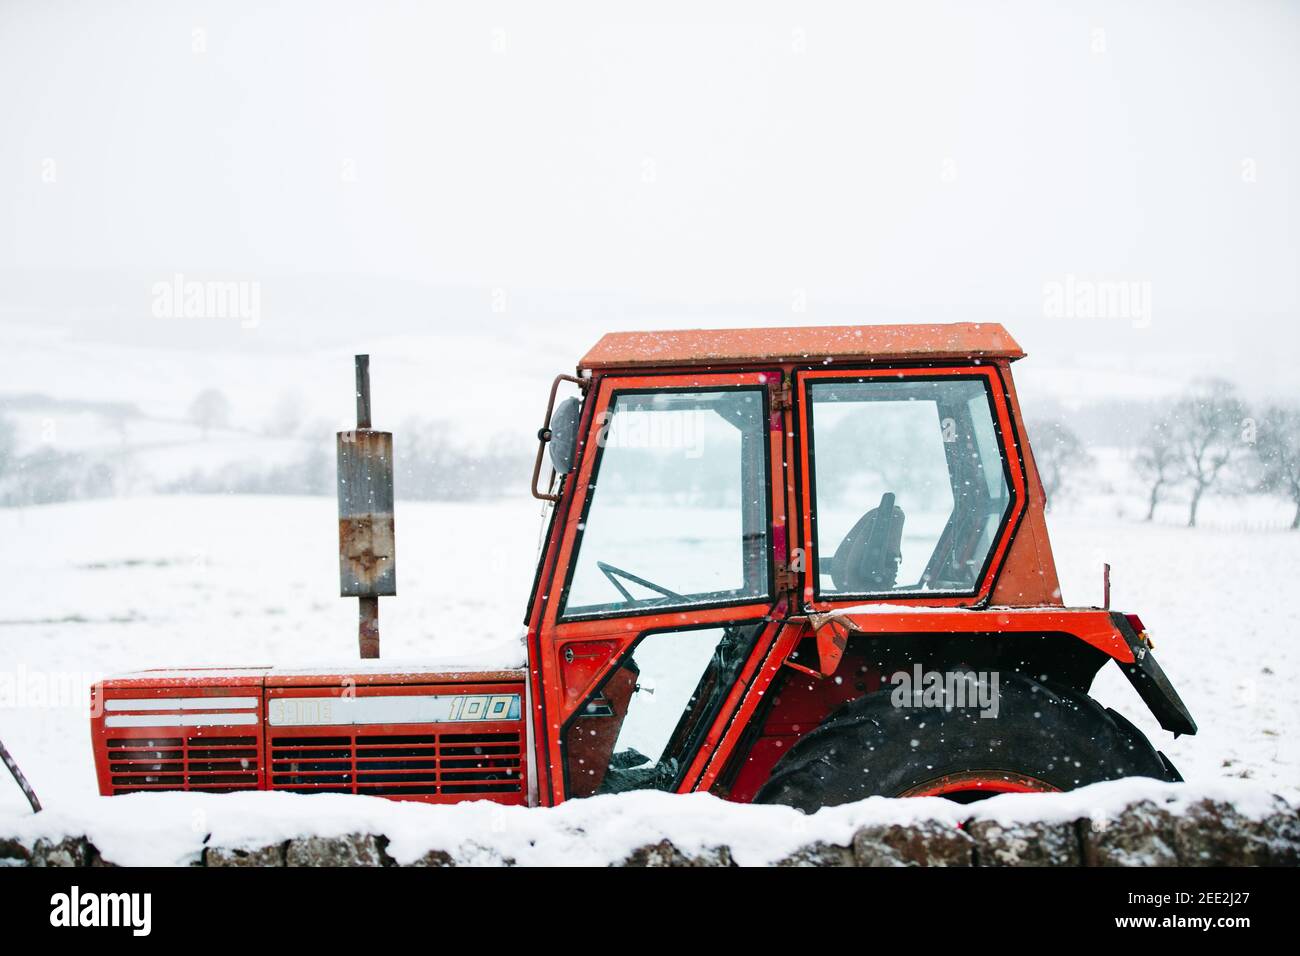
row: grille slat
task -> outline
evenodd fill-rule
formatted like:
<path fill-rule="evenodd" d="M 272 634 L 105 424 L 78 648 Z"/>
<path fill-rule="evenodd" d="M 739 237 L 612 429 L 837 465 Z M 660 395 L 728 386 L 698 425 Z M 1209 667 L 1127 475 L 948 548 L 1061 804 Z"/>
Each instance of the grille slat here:
<path fill-rule="evenodd" d="M 110 779 L 116 794 L 174 789 L 226 792 L 258 789 L 258 737 L 195 737 L 181 738 L 112 738 L 107 741 Z"/>
<path fill-rule="evenodd" d="M 351 736 L 286 736 L 269 738 L 270 787 L 297 792 L 345 792 L 391 796 L 522 793 L 523 736 L 518 733 L 377 735 L 372 733 Z"/>

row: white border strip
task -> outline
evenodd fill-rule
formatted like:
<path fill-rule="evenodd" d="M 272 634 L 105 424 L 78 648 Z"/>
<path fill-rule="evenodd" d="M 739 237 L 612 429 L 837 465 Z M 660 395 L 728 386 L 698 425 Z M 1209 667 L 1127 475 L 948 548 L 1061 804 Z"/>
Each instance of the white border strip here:
<path fill-rule="evenodd" d="M 142 714 L 110 715 L 105 717 L 105 727 L 193 727 L 251 725 L 259 723 L 259 716 L 254 713 L 232 713 L 226 714 L 187 715 L 181 714 L 168 715 L 164 714 Z"/>
<path fill-rule="evenodd" d="M 174 698 L 154 698 L 138 699 L 114 698 L 105 700 L 103 708 L 107 711 L 159 711 L 182 710 L 199 711 L 255 709 L 258 704 L 258 697 L 176 697 Z"/>

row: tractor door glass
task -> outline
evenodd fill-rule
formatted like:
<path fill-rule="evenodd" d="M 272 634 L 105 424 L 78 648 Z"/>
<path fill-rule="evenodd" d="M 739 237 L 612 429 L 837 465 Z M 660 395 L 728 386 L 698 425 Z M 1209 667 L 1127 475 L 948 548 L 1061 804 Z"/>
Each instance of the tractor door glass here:
<path fill-rule="evenodd" d="M 822 596 L 918 593 L 974 594 L 1000 525 L 1011 505 L 1008 473 L 984 377 L 926 380 L 900 378 L 818 381 L 809 384 L 817 593 Z"/>
<path fill-rule="evenodd" d="M 564 738 L 569 795 L 574 797 L 639 789 L 674 789 L 691 762 L 762 628 L 761 623 L 649 634 L 640 640 L 569 722 Z"/>
<path fill-rule="evenodd" d="M 616 392 L 597 437 L 599 447 L 587 512 L 580 527 L 577 555 L 562 607 L 564 618 L 604 616 L 670 608 L 740 602 L 768 595 L 768 452 L 763 390 L 754 388 L 690 391 Z"/>

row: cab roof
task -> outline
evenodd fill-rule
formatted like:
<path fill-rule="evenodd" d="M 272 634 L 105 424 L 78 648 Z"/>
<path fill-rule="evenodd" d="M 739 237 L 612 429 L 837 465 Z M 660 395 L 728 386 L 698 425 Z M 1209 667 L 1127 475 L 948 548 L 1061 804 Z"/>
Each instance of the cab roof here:
<path fill-rule="evenodd" d="M 709 330 L 614 332 L 605 334 L 579 362 L 579 370 L 668 366 L 705 366 L 768 362 L 875 361 L 984 360 L 1022 358 L 1025 353 L 1002 325 L 994 323 L 924 324 L 756 328 Z"/>

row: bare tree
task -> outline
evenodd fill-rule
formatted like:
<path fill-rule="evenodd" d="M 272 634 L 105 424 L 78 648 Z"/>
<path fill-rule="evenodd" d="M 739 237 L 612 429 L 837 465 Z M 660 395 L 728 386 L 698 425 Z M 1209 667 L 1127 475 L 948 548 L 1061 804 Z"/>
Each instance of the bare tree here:
<path fill-rule="evenodd" d="M 16 460 L 16 430 L 11 421 L 6 417 L 0 416 L 0 476 L 4 475 L 10 468 Z"/>
<path fill-rule="evenodd" d="M 1146 433 L 1134 460 L 1134 465 L 1138 473 L 1149 485 L 1148 510 L 1144 520 L 1152 521 L 1157 507 L 1165 492 L 1180 480 L 1179 459 L 1174 444 L 1169 423 L 1165 421 L 1157 421 Z"/>
<path fill-rule="evenodd" d="M 1206 492 L 1219 486 L 1227 478 L 1231 465 L 1242 456 L 1247 447 L 1242 436 L 1248 414 L 1246 406 L 1237 396 L 1233 385 L 1221 380 L 1211 380 L 1176 404 L 1171 414 L 1171 439 L 1177 459 L 1177 474 L 1192 486 L 1187 525 L 1195 528 L 1200 501 Z"/>
<path fill-rule="evenodd" d="M 1061 421 L 1047 420 L 1029 424 L 1029 429 L 1033 444 L 1033 453 L 1044 489 L 1046 511 L 1050 510 L 1054 501 L 1072 481 L 1074 475 L 1088 466 L 1092 460 L 1092 456 L 1076 433 Z"/>
<path fill-rule="evenodd" d="M 116 435 L 123 446 L 128 445 L 128 426 L 131 419 L 139 414 L 138 410 L 132 405 L 125 403 L 114 402 L 101 404 L 100 413 L 107 428 Z"/>
<path fill-rule="evenodd" d="M 297 433 L 302 425 L 304 413 L 302 396 L 296 391 L 285 391 L 278 397 L 264 428 L 265 434 L 272 437 L 289 437 Z"/>
<path fill-rule="evenodd" d="M 1300 529 L 1300 407 L 1273 406 L 1266 411 L 1259 425 L 1255 448 L 1261 468 L 1260 488 L 1289 499 L 1296 507 L 1291 526 L 1292 530 Z"/>
<path fill-rule="evenodd" d="M 495 495 L 515 487 L 529 468 L 528 456 L 515 441 L 502 436 L 490 442 L 486 448 L 469 448 L 458 441 L 448 423 L 439 420 L 411 419 L 403 424 L 394 449 L 394 463 L 397 494 L 407 500 L 464 500 Z"/>
<path fill-rule="evenodd" d="M 229 403 L 222 392 L 212 387 L 198 393 L 189 407 L 188 414 L 189 420 L 199 427 L 203 440 L 207 439 L 212 428 L 225 426 L 229 420 Z"/>

